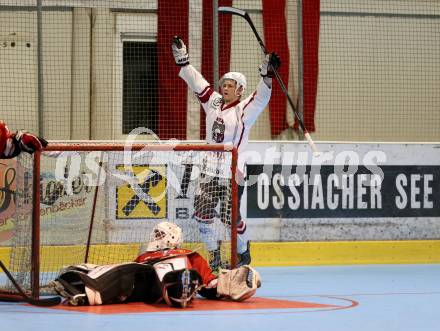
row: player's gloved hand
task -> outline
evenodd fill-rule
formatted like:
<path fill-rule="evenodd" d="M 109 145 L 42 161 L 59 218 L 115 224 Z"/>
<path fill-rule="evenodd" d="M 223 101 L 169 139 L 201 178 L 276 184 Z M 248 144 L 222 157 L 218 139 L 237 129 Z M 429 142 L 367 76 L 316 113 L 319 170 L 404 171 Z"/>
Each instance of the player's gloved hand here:
<path fill-rule="evenodd" d="M 15 139 L 18 144 L 20 150 L 31 154 L 35 152 L 36 151 L 40 151 L 49 144 L 48 143 L 45 139 L 44 139 L 32 134 L 25 131 L 17 131 L 14 137 Z"/>
<path fill-rule="evenodd" d="M 263 77 L 267 77 L 271 78 L 275 76 L 274 71 L 278 70 L 281 64 L 281 61 L 278 55 L 274 52 L 271 53 L 266 55 L 262 63 L 259 68 L 260 74 Z"/>
<path fill-rule="evenodd" d="M 172 44 L 172 50 L 175 61 L 178 66 L 185 66 L 189 64 L 189 57 L 186 46 L 182 39 L 178 36 L 174 36 Z"/>
<path fill-rule="evenodd" d="M 216 288 L 218 284 L 218 279 L 216 278 L 212 280 L 207 284 L 206 288 L 209 289 Z"/>

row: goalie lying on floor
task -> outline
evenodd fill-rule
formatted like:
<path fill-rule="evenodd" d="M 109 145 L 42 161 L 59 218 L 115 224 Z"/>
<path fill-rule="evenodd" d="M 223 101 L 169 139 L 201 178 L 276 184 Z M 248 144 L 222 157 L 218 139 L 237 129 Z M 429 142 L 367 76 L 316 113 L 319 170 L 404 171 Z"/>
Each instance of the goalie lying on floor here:
<path fill-rule="evenodd" d="M 96 305 L 127 302 L 136 302 L 157 303 L 164 301 L 171 306 L 187 307 L 197 294 L 209 299 L 226 299 L 236 301 L 243 301 L 254 295 L 261 283 L 259 273 L 250 266 L 244 266 L 231 270 L 220 269 L 218 277 L 213 274 L 206 260 L 198 253 L 190 250 L 178 248 L 182 241 L 182 231 L 177 225 L 167 222 L 162 222 L 157 225 L 152 232 L 146 252 L 141 255 L 133 262 L 101 266 L 89 264 L 83 264 L 70 266 L 62 270 L 57 278 L 51 284 L 57 293 L 66 299 L 67 303 L 71 305 Z"/>

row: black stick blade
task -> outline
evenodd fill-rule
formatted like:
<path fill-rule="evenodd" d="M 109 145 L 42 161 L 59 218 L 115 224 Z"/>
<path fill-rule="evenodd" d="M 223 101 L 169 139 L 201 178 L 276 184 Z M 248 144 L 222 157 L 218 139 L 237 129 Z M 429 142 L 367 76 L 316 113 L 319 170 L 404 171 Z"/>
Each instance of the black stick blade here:
<path fill-rule="evenodd" d="M 228 13 L 238 15 L 244 17 L 247 15 L 247 12 L 243 10 L 233 7 L 222 6 L 218 8 L 218 11 L 224 13 Z"/>
<path fill-rule="evenodd" d="M 32 305 L 44 307 L 54 306 L 61 303 L 61 298 L 57 297 L 41 298 L 35 299 L 26 294 L 22 288 L 17 282 L 0 259 L 0 267 L 14 286 L 17 290 L 19 294 L 4 294 L 0 293 L 0 300 L 18 302 L 26 302 Z"/>

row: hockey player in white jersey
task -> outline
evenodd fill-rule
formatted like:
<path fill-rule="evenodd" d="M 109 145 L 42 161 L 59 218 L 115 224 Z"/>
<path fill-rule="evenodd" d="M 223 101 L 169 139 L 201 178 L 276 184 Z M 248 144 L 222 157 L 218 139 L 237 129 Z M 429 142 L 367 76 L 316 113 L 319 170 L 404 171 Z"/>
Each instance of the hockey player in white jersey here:
<path fill-rule="evenodd" d="M 280 65 L 280 59 L 275 53 L 269 54 L 265 57 L 259 69 L 261 78 L 254 92 L 242 100 L 242 96 L 247 87 L 246 79 L 244 75 L 238 72 L 229 72 L 223 75 L 219 83 L 221 90 L 220 95 L 189 62 L 187 48 L 181 38 L 176 36 L 172 43 L 172 49 L 176 64 L 181 67 L 179 75 L 196 95 L 206 114 L 206 143 L 211 144 L 232 144 L 238 149 L 239 161 L 238 177 L 239 181 L 238 199 L 240 211 L 240 202 L 244 189 L 244 162 L 240 162 L 240 151 L 244 150 L 248 142 L 249 133 L 252 126 L 268 104 L 271 96 L 272 84 L 272 77 Z M 214 230 L 213 225 L 216 214 L 215 209 L 218 203 L 222 203 L 222 199 L 230 200 L 230 195 L 224 181 L 229 176 L 218 169 L 216 174 L 204 171 L 202 166 L 201 175 L 202 179 L 199 184 L 198 192 L 195 201 L 195 217 L 199 224 L 200 233 L 202 238 L 212 238 Z M 237 221 L 238 237 L 237 248 L 239 265 L 245 265 L 251 263 L 250 244 L 246 232 L 246 223 L 239 212 L 239 217 Z M 211 240 L 205 240 L 211 255 L 210 262 L 212 268 L 217 269 L 220 258 L 217 244 Z"/>

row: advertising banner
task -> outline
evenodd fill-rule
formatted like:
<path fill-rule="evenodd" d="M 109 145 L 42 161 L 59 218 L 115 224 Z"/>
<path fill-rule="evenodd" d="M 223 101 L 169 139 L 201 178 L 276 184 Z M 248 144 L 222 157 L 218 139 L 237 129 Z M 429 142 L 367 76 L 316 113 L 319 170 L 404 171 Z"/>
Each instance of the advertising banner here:
<path fill-rule="evenodd" d="M 326 166 L 317 167 L 307 166 L 298 173 L 296 166 L 290 166 L 274 165 L 269 173 L 265 172 L 263 165 L 248 165 L 248 178 L 256 177 L 256 182 L 248 187 L 247 214 L 249 218 L 269 218 L 273 217 L 292 218 L 324 218 L 363 217 L 440 217 L 440 166 L 381 166 L 377 168 L 378 173 L 373 173 L 365 166 L 360 167 L 353 173 L 338 173 L 334 166 Z"/>

